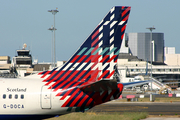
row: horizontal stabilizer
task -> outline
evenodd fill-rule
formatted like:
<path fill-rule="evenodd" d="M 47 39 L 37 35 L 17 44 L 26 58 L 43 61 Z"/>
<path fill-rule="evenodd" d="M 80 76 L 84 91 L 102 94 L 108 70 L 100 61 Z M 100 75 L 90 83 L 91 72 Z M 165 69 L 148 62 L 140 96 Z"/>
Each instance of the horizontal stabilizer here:
<path fill-rule="evenodd" d="M 89 91 L 94 92 L 100 92 L 104 91 L 113 90 L 117 89 L 117 81 L 115 80 L 101 80 L 96 82 L 80 87 L 81 90 L 85 92 L 91 92 Z"/>

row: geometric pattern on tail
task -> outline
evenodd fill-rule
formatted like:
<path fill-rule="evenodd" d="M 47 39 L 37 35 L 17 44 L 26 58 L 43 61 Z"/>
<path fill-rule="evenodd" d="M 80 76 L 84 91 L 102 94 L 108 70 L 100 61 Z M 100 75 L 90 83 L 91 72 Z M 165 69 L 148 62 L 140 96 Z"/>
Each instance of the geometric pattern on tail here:
<path fill-rule="evenodd" d="M 87 101 L 94 101 L 92 97 L 98 95 L 98 96 L 103 95 L 103 99 L 107 99 L 105 98 L 108 97 L 108 92 L 112 95 L 117 94 L 117 91 L 105 91 L 101 94 L 102 93 L 85 93 L 81 91 L 78 87 L 81 86 L 104 79 L 112 79 L 113 75 L 115 71 L 114 69 L 117 62 L 117 60 L 125 30 L 129 15 L 130 11 L 130 7 L 113 7 L 105 17 L 98 25 L 95 29 L 91 34 L 80 47 L 70 59 L 61 67 L 54 68 L 52 71 L 45 71 L 38 74 L 41 75 L 41 78 L 46 78 L 42 81 L 47 85 L 53 85 L 49 89 L 53 88 L 53 91 L 62 90 L 55 96 L 62 96 L 61 100 L 65 99 L 68 96 L 70 96 L 63 106 L 67 106 L 70 105 L 70 101 L 74 102 L 68 107 L 78 106 L 79 101 L 83 99 L 84 103 L 80 103 L 86 105 Z"/>

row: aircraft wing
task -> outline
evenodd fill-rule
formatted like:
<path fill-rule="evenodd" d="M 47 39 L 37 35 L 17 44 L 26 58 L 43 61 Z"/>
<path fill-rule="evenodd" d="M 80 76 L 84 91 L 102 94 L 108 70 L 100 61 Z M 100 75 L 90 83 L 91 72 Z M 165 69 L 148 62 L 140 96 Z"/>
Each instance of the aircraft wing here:
<path fill-rule="evenodd" d="M 132 87 L 145 84 L 151 82 L 151 80 L 147 80 L 145 81 L 141 81 L 135 82 L 121 83 L 122 85 L 123 83 L 124 88 Z"/>

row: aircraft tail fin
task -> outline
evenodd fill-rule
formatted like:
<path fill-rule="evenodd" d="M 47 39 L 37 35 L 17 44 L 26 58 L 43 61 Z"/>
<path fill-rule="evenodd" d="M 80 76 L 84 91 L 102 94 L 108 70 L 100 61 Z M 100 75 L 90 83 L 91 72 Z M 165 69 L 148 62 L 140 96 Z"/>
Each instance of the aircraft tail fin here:
<path fill-rule="evenodd" d="M 123 84 L 117 83 L 117 79 L 113 79 L 114 74 L 120 48 L 123 38 L 131 7 L 120 6 L 116 6 L 111 9 L 104 18 L 90 35 L 69 60 L 61 67 L 54 68 L 52 71 L 46 71 L 39 73 L 44 80 L 46 86 L 51 86 L 47 89 L 51 89 L 57 92 L 56 96 L 58 96 L 60 100 L 65 101 L 61 107 L 69 107 L 67 111 L 72 110 L 72 107 L 76 107 L 81 110 L 83 110 L 87 107 L 92 107 L 95 105 L 114 99 L 118 98 L 121 93 L 123 88 Z"/>
<path fill-rule="evenodd" d="M 113 79 L 113 75 L 115 71 L 114 68 L 117 62 L 119 52 L 121 44 L 125 31 L 126 26 L 128 19 L 131 7 L 119 6 L 114 6 L 108 13 L 105 17 L 98 25 L 95 29 L 69 60 L 61 67 L 54 68 L 52 71 L 46 71 L 39 73 L 43 79 L 44 78 L 45 78 L 44 82 L 49 82 L 46 84 L 50 84 L 52 82 L 63 81 L 64 80 L 68 81 L 81 82 L 93 82 L 98 81 L 104 79 Z M 61 83 L 59 82 L 53 85 L 53 87 L 57 86 Z"/>

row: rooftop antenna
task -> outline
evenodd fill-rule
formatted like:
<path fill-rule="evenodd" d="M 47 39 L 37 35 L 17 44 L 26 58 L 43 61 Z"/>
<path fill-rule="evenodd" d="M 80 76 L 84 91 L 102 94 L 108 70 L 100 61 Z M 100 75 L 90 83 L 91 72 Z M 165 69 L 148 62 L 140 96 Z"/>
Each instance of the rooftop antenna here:
<path fill-rule="evenodd" d="M 27 44 L 25 42 L 23 45 L 23 49 L 24 51 L 27 46 Z"/>

